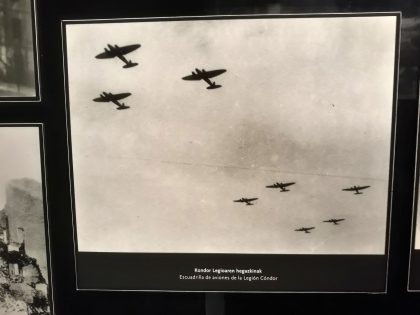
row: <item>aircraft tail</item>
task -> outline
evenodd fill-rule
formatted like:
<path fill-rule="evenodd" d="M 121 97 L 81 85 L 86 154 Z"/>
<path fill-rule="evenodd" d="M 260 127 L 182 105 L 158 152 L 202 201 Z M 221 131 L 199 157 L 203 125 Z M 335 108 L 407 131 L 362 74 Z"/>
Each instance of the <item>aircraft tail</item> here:
<path fill-rule="evenodd" d="M 130 68 L 134 67 L 138 65 L 138 63 L 133 63 L 131 60 L 122 67 L 124 68 Z"/>
<path fill-rule="evenodd" d="M 209 86 L 208 85 L 207 89 L 216 89 L 222 87 L 222 85 L 218 85 L 214 82 Z"/>
<path fill-rule="evenodd" d="M 117 107 L 117 110 L 122 110 L 130 108 L 131 107 L 127 106 L 123 103 L 121 106 Z"/>

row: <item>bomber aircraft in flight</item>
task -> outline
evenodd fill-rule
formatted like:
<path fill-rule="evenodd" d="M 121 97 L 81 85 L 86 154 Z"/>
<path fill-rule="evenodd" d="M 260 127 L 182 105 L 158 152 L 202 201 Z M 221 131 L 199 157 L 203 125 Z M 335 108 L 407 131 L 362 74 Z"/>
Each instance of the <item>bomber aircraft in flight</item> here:
<path fill-rule="evenodd" d="M 227 71 L 228 70 L 222 69 L 208 71 L 204 70 L 205 69 L 200 70 L 196 67 L 196 72 L 192 71 L 192 74 L 184 77 L 182 78 L 183 80 L 192 81 L 196 81 L 203 80 L 210 85 L 206 88 L 209 89 L 216 89 L 222 87 L 222 85 L 217 85 L 216 82 L 209 80 L 212 78 L 220 75 Z"/>
<path fill-rule="evenodd" d="M 352 191 L 356 192 L 354 193 L 355 195 L 360 194 L 364 194 L 359 190 L 363 190 L 370 187 L 371 186 L 353 186 L 353 187 L 342 189 L 344 191 Z"/>
<path fill-rule="evenodd" d="M 312 233 L 309 231 L 315 229 L 315 227 L 314 227 L 301 227 L 303 228 L 296 229 L 294 230 L 299 232 Z"/>
<path fill-rule="evenodd" d="M 117 57 L 126 64 L 122 67 L 125 68 L 129 68 L 137 66 L 139 64 L 126 59 L 124 56 L 129 53 L 130 53 L 142 46 L 139 44 L 128 45 L 126 46 L 120 47 L 117 45 L 113 45 L 107 44 L 108 48 L 104 48 L 105 52 L 99 54 L 94 58 L 101 59 L 109 59 Z"/>
<path fill-rule="evenodd" d="M 119 101 L 131 95 L 131 93 L 125 93 L 115 94 L 104 92 L 103 91 L 100 95 L 100 97 L 93 99 L 93 101 L 98 102 L 111 102 L 118 106 L 117 109 L 120 110 L 127 109 L 131 107 L 125 105 L 124 103 L 120 103 Z"/>
<path fill-rule="evenodd" d="M 343 218 L 341 219 L 334 219 L 324 220 L 323 222 L 329 223 L 333 223 L 335 225 L 339 225 L 338 221 L 339 222 L 346 220 Z"/>
<path fill-rule="evenodd" d="M 279 192 L 285 192 L 290 191 L 287 187 L 295 184 L 295 182 L 284 183 L 280 183 L 276 182 L 276 183 L 272 185 L 266 186 L 266 188 L 280 188 Z"/>
<path fill-rule="evenodd" d="M 259 198 L 240 198 L 242 199 L 234 200 L 234 202 L 237 202 L 246 203 L 247 206 L 251 205 L 255 205 L 251 202 L 256 200 Z"/>

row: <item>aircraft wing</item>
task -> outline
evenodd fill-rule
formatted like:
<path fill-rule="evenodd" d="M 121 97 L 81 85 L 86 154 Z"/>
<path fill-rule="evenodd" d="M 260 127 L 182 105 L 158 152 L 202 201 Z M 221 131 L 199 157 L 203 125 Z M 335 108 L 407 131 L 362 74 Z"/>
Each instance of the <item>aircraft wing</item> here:
<path fill-rule="evenodd" d="M 357 189 L 353 188 L 345 188 L 341 190 L 345 191 L 354 191 Z"/>
<path fill-rule="evenodd" d="M 117 101 L 125 98 L 131 95 L 131 93 L 121 93 L 117 94 L 112 94 L 109 98 L 110 101 Z"/>
<path fill-rule="evenodd" d="M 314 229 L 314 227 L 309 227 L 307 228 L 303 228 L 295 229 L 295 231 L 306 231 L 304 232 Z"/>
<path fill-rule="evenodd" d="M 190 80 L 195 81 L 203 79 L 201 78 L 203 77 L 199 74 L 191 74 L 193 75 L 186 76 L 181 79 L 186 80 Z"/>
<path fill-rule="evenodd" d="M 245 200 L 249 201 L 248 202 L 257 200 L 259 198 L 250 198 Z"/>
<path fill-rule="evenodd" d="M 281 185 L 283 187 L 287 187 L 296 184 L 293 182 L 289 182 L 291 183 L 285 183 Z"/>
<path fill-rule="evenodd" d="M 106 59 L 110 58 L 119 57 L 129 53 L 137 49 L 142 45 L 139 44 L 133 44 L 135 45 L 130 45 L 122 47 L 109 46 L 110 48 L 109 50 L 97 55 L 95 58 L 100 59 Z"/>
<path fill-rule="evenodd" d="M 365 189 L 371 187 L 369 186 L 360 186 L 356 188 L 359 190 Z"/>
<path fill-rule="evenodd" d="M 266 188 L 278 188 L 280 187 L 276 184 L 272 185 L 266 186 Z"/>
<path fill-rule="evenodd" d="M 116 53 L 119 55 L 124 55 L 129 53 L 141 47 L 141 45 L 139 44 L 132 44 L 134 45 L 129 45 L 122 47 L 115 48 Z"/>
<path fill-rule="evenodd" d="M 115 52 L 111 51 L 106 51 L 102 53 L 101 53 L 94 57 L 98 59 L 103 59 L 114 58 L 116 56 Z"/>
<path fill-rule="evenodd" d="M 210 86 L 212 83 L 209 79 L 219 75 L 227 71 L 224 69 L 218 69 L 220 70 L 204 71 L 200 71 L 200 73 L 195 74 L 195 73 L 191 75 L 183 77 L 182 79 L 185 80 L 199 80 L 204 79 Z"/>
<path fill-rule="evenodd" d="M 202 73 L 203 79 L 205 78 L 209 79 L 217 76 L 222 74 L 223 73 L 227 71 L 224 69 L 219 69 L 217 70 L 206 71 Z"/>
<path fill-rule="evenodd" d="M 93 99 L 93 101 L 98 102 L 106 102 L 110 101 L 106 98 L 101 96 L 102 97 L 100 97 Z"/>

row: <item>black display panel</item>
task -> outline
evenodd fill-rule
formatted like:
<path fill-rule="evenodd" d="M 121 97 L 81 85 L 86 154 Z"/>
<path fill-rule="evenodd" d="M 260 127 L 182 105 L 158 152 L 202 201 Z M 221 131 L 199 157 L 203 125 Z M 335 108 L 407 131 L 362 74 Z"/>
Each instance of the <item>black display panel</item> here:
<path fill-rule="evenodd" d="M 408 286 L 414 183 L 414 174 L 418 112 L 418 77 L 420 62 L 420 1 L 378 0 L 366 1 L 362 0 L 314 1 L 265 0 L 261 1 L 238 0 L 228 1 L 208 0 L 204 1 L 128 0 L 119 1 L 103 0 L 65 0 L 59 1 L 43 0 L 36 3 L 36 34 L 38 45 L 40 91 L 38 104 L 33 99 L 2 101 L 0 105 L 0 123 L 5 124 L 18 124 L 43 125 L 46 186 L 47 196 L 51 251 L 51 269 L 54 313 L 62 315 L 89 314 L 148 314 L 153 315 L 174 314 L 239 315 L 250 314 L 305 314 L 312 313 L 349 315 L 360 314 L 418 314 L 420 310 L 420 300 L 417 292 Z M 319 294 L 283 291 L 276 293 L 231 292 L 227 293 L 118 291 L 78 290 L 75 268 L 75 259 L 69 174 L 66 117 L 65 73 L 63 63 L 62 21 L 67 20 L 175 17 L 255 14 L 326 14 L 344 13 L 371 12 L 401 12 L 401 44 L 398 83 L 398 109 L 395 116 L 394 161 L 392 212 L 389 217 L 392 225 L 388 243 L 389 249 L 386 288 L 387 294 L 323 293 Z M 234 72 L 231 67 L 219 66 L 227 71 L 214 79 L 222 87 L 209 92 L 218 92 L 232 89 L 232 80 L 228 79 Z M 139 71 L 145 66 L 144 49 L 149 48 L 138 33 L 138 42 L 143 45 L 129 59 L 140 64 L 130 70 Z M 195 63 L 192 68 L 182 72 L 174 81 L 187 84 L 194 91 L 208 92 L 205 82 L 188 82 L 181 79 L 195 69 Z M 117 112 L 127 113 L 144 105 L 143 92 L 136 95 L 140 101 L 134 100 L 135 94 L 125 100 L 130 109 Z M 114 66 L 124 71 L 123 63 L 116 59 L 108 66 L 107 61 L 98 59 L 100 66 L 94 72 L 98 75 L 93 79 L 100 81 L 103 67 Z M 298 276 L 318 283 L 326 282 L 297 264 L 304 274 Z M 115 260 L 104 253 L 92 253 L 89 257 L 90 263 L 96 264 L 95 258 L 102 256 L 113 264 Z M 333 264 L 338 265 L 337 259 L 329 259 L 328 273 L 336 274 Z M 118 279 L 130 278 L 128 273 L 113 269 L 107 277 L 117 271 Z M 307 182 L 295 182 L 294 193 L 298 187 L 310 190 Z M 345 278 L 326 276 L 330 281 L 329 286 Z M 87 272 L 84 279 L 99 277 L 95 269 L 91 274 Z M 347 216 L 338 227 L 349 227 L 350 222 Z M 307 236 L 312 236 L 321 231 L 320 223 Z M 354 268 L 355 260 L 349 260 L 344 267 Z M 88 98 L 87 105 L 102 92 L 102 88 L 98 93 Z M 257 200 L 261 212 L 266 211 L 261 199 Z M 96 50 L 93 57 L 103 51 L 106 43 Z M 279 197 L 292 192 L 280 193 L 273 191 L 274 196 Z M 255 206 L 245 206 L 246 211 L 257 210 Z M 145 86 L 136 75 L 139 89 Z M 4 156 L 4 145 L 0 142 L 0 153 Z M 219 69 L 202 65 L 205 70 Z M 373 279 L 374 275 L 368 273 L 364 276 Z M 101 264 L 97 269 L 104 270 L 105 265 Z M 26 315 L 28 310 L 16 310 Z M 316 261 L 316 257 L 309 255 L 310 260 Z M 348 282 L 354 284 L 353 279 L 346 278 Z M 101 38 L 107 38 L 108 34 L 101 34 Z M 412 268 L 411 276 L 417 278 Z M 91 136 L 87 127 L 86 136 Z M 275 183 L 264 183 L 264 187 Z"/>

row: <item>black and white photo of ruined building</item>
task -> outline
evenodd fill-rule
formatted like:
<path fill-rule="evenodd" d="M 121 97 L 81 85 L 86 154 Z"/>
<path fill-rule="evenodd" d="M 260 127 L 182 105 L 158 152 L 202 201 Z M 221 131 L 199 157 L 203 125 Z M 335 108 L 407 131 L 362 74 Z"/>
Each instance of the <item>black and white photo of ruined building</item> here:
<path fill-rule="evenodd" d="M 0 100 L 3 98 L 36 98 L 38 94 L 37 79 L 37 60 L 35 47 L 36 41 L 34 37 L 34 23 L 33 0 L 0 0 Z"/>
<path fill-rule="evenodd" d="M 35 127 L 0 127 L 0 143 L 2 154 L 0 158 L 0 165 L 2 165 L 2 176 L 0 180 L 0 199 L 3 204 L 0 213 L 0 314 L 11 315 L 51 315 L 51 309 L 49 299 L 49 283 L 45 226 L 44 209 L 40 165 L 38 135 L 39 130 Z M 11 149 L 16 147 L 16 153 Z"/>

